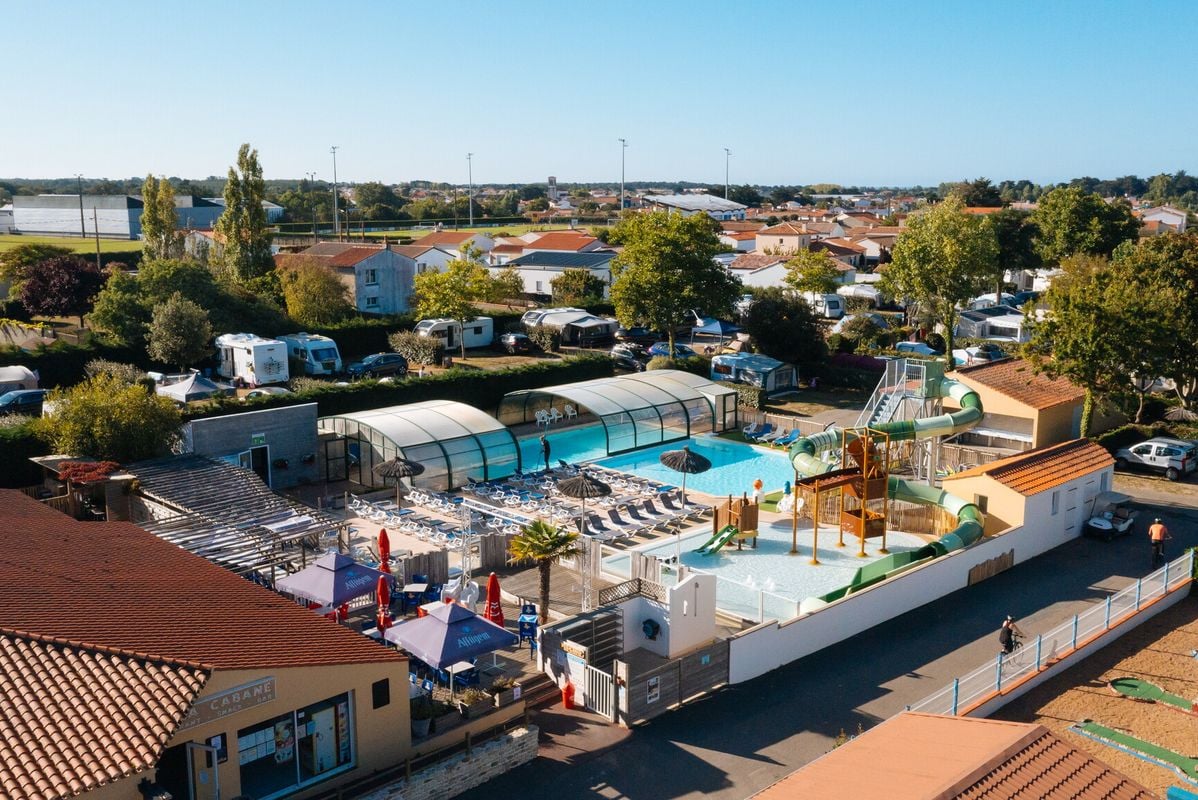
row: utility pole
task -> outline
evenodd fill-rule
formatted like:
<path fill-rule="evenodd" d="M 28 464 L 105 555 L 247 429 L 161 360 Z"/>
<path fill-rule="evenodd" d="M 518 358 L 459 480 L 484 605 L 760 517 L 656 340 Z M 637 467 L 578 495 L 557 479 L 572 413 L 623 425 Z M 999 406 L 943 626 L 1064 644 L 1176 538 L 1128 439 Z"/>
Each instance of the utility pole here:
<path fill-rule="evenodd" d="M 317 221 L 316 204 L 312 203 L 312 210 L 313 240 L 314 245 L 318 243 L 318 236 Z M 309 182 L 308 193 L 315 191 L 315 185 L 314 187 L 316 172 L 306 172 L 305 174 Z"/>
<path fill-rule="evenodd" d="M 628 146 L 626 138 L 619 138 L 618 140 L 621 144 L 621 166 L 620 195 L 619 210 L 621 214 L 625 207 L 625 151 Z"/>
<path fill-rule="evenodd" d="M 729 164 L 731 152 L 729 148 L 725 147 L 724 149 L 726 156 L 725 194 L 724 200 L 729 199 Z"/>
<path fill-rule="evenodd" d="M 472 153 L 467 153 L 468 169 L 468 207 L 469 217 L 468 226 L 473 228 L 473 194 L 472 171 Z"/>
<path fill-rule="evenodd" d="M 83 201 L 82 174 L 75 174 L 78 182 L 78 192 L 81 229 L 81 238 L 86 238 L 85 224 L 84 220 Z"/>
<path fill-rule="evenodd" d="M 339 146 L 332 146 L 330 151 L 333 158 L 333 182 L 332 186 L 333 206 L 333 214 L 335 231 L 334 232 L 338 241 L 340 241 L 340 224 L 338 208 L 337 178 L 336 165 L 336 152 Z"/>

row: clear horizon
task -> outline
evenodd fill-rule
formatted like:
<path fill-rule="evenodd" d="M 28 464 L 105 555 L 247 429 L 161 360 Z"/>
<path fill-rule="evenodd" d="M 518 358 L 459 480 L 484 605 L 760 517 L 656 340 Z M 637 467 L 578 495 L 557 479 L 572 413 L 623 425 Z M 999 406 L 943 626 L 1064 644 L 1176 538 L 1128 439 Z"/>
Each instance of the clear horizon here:
<path fill-rule="evenodd" d="M 331 145 L 338 145 L 337 170 L 341 182 L 425 180 L 465 185 L 470 151 L 475 185 L 542 182 L 551 174 L 563 183 L 620 182 L 620 136 L 627 139 L 627 181 L 724 183 L 725 147 L 732 149 L 729 177 L 733 184 L 913 186 L 976 178 L 1054 183 L 1084 176 L 1103 178 L 1198 170 L 1186 131 L 1198 124 L 1198 89 L 1190 78 L 1190 33 L 1198 27 L 1198 3 L 1014 2 L 999 5 L 865 3 L 845 9 L 768 1 L 749 5 L 734 15 L 715 2 L 640 4 L 619 0 L 598 8 L 530 2 L 510 8 L 456 1 L 415 8 L 372 1 L 336 7 L 312 2 L 239 4 L 217 0 L 183 17 L 172 6 L 132 0 L 113 9 L 59 1 L 6 8 L 11 77 L 5 92 L 10 122 L 0 154 L 0 176 L 124 178 L 150 173 L 194 179 L 224 175 L 243 141 L 256 147 L 268 179 L 332 178 Z"/>

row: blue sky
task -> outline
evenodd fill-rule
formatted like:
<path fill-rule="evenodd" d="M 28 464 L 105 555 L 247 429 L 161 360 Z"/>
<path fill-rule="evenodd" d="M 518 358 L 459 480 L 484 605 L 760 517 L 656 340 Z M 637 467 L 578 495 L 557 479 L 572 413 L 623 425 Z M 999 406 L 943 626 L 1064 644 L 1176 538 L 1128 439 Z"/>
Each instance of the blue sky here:
<path fill-rule="evenodd" d="M 5 4 L 6 76 L 0 102 L 0 177 L 223 175 L 242 141 L 256 146 L 268 177 L 332 176 L 330 145 L 337 144 L 341 180 L 467 180 L 466 152 L 473 152 L 475 182 L 619 180 L 621 136 L 628 138 L 627 179 L 724 181 L 724 147 L 730 147 L 732 182 L 903 185 L 978 177 L 1047 180 L 1197 170 L 1198 89 L 1191 37 L 1198 28 L 1198 2 L 820 2 L 560 2 L 334 2 L 211 0 L 186 6 L 174 2 L 26 0 Z"/>

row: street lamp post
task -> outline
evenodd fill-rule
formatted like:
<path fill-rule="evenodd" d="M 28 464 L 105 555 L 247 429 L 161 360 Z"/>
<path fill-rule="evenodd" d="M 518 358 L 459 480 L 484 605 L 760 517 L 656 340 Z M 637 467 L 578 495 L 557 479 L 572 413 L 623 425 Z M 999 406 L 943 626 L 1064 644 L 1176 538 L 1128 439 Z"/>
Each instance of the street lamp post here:
<path fill-rule="evenodd" d="M 318 244 L 318 232 L 317 223 L 316 204 L 312 203 L 313 245 Z M 310 194 L 315 188 L 315 182 L 316 172 L 304 172 L 309 184 L 307 189 Z"/>
<path fill-rule="evenodd" d="M 726 156 L 725 194 L 725 200 L 729 199 L 729 164 L 731 152 L 729 148 L 725 147 L 724 149 Z"/>
<path fill-rule="evenodd" d="M 625 151 L 628 146 L 626 138 L 619 138 L 618 140 L 621 144 L 621 168 L 620 197 L 619 210 L 621 214 L 625 207 Z"/>
<path fill-rule="evenodd" d="M 473 194 L 472 171 L 472 153 L 467 153 L 468 169 L 468 226 L 473 228 Z"/>
<path fill-rule="evenodd" d="M 81 228 L 81 238 L 86 238 L 83 203 L 82 174 L 76 174 L 78 185 L 79 208 Z"/>
<path fill-rule="evenodd" d="M 339 242 L 340 240 L 340 223 L 338 211 L 337 177 L 336 164 L 336 152 L 339 146 L 332 146 L 330 150 L 333 158 L 333 181 L 332 186 L 333 208 L 333 214 L 335 230 L 334 232 Z"/>

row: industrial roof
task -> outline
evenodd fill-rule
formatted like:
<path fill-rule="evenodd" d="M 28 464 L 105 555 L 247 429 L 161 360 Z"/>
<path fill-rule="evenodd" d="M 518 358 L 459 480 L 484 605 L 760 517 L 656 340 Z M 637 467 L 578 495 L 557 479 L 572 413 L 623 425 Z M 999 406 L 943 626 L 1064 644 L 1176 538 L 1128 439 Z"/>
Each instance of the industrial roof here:
<path fill-rule="evenodd" d="M 956 376 L 963 382 L 975 388 L 974 384 L 987 387 L 1034 409 L 1045 409 L 1061 404 L 1079 401 L 1084 397 L 1084 390 L 1065 378 L 1053 378 L 1035 371 L 1030 363 L 1020 359 L 1005 359 L 957 369 Z"/>
<path fill-rule="evenodd" d="M 0 795 L 11 800 L 56 800 L 71 797 L 153 767 L 211 673 L 196 667 L 0 631 Z"/>
<path fill-rule="evenodd" d="M 1064 443 L 1022 453 L 982 465 L 975 466 L 947 476 L 946 481 L 979 476 L 987 476 L 1024 495 L 1033 495 L 1053 488 L 1113 464 L 1113 458 L 1106 449 L 1086 439 L 1077 439 Z"/>
<path fill-rule="evenodd" d="M 824 800 L 885 797 L 889 800 L 968 800 L 1020 798 L 1069 798 L 1073 800 L 1149 800 L 1153 796 L 1143 787 L 1059 739 L 1042 725 L 904 712 L 885 721 L 753 796 L 754 800 L 791 800 L 795 798 L 820 798 Z"/>
<path fill-rule="evenodd" d="M 13 199 L 14 211 L 23 208 L 78 209 L 80 205 L 80 196 L 76 194 L 31 195 L 15 195 Z M 140 198 L 129 195 L 83 195 L 82 202 L 86 208 L 111 209 L 135 209 L 144 207 Z"/>
<path fill-rule="evenodd" d="M 506 266 L 517 267 L 584 268 L 593 269 L 605 266 L 613 260 L 617 253 L 612 252 L 577 252 L 555 251 L 535 251 L 511 260 Z"/>
<path fill-rule="evenodd" d="M 707 194 L 673 194 L 669 195 L 645 195 L 645 201 L 687 211 L 720 212 L 736 211 L 746 209 L 746 205 Z"/>
<path fill-rule="evenodd" d="M 199 668 L 232 670 L 316 666 L 402 661 L 403 657 L 357 633 L 320 617 L 273 592 L 163 540 L 129 522 L 78 522 L 18 491 L 0 490 L 0 527 L 15 534 L 7 537 L 0 559 L 0 616 L 4 632 L 48 639 L 84 648 L 114 650 L 147 660 L 164 660 Z"/>

